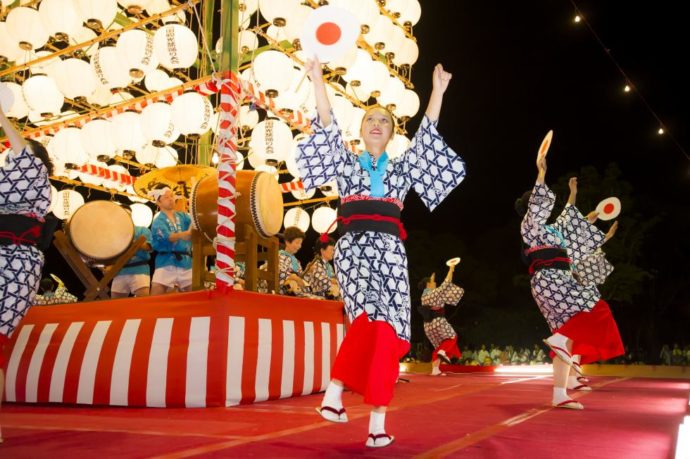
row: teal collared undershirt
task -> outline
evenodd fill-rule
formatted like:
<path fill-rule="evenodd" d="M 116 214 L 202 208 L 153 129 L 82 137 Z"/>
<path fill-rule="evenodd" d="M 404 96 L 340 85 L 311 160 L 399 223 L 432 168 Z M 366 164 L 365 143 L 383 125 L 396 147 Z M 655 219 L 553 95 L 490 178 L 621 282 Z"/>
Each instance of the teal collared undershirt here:
<path fill-rule="evenodd" d="M 376 162 L 376 168 L 373 167 L 372 157 L 370 153 L 366 151 L 359 155 L 358 160 L 361 167 L 368 172 L 370 179 L 370 194 L 374 197 L 385 197 L 385 189 L 383 181 L 384 174 L 385 174 L 388 162 L 388 156 L 386 152 L 383 152 Z"/>

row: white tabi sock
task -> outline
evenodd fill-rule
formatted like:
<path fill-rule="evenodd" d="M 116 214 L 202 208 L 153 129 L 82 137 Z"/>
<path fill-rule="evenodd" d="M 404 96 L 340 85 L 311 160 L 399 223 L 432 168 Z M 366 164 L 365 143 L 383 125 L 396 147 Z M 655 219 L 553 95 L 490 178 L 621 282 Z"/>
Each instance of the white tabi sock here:
<path fill-rule="evenodd" d="M 567 386 L 568 389 L 573 389 L 582 384 L 576 379 L 578 378 L 577 374 L 573 375 L 569 375 L 568 377 Z"/>
<path fill-rule="evenodd" d="M 323 400 L 321 406 L 329 406 L 333 408 L 338 409 L 342 408 L 342 398 L 343 386 L 338 385 L 331 381 L 328 386 L 325 392 Z"/>
<path fill-rule="evenodd" d="M 385 433 L 385 412 L 381 413 L 376 412 L 372 410 L 370 414 L 369 429 L 369 433 L 374 435 L 378 434 Z"/>
<path fill-rule="evenodd" d="M 566 388 L 553 387 L 553 403 L 555 404 L 560 403 L 569 399 L 569 396 L 567 395 Z"/>

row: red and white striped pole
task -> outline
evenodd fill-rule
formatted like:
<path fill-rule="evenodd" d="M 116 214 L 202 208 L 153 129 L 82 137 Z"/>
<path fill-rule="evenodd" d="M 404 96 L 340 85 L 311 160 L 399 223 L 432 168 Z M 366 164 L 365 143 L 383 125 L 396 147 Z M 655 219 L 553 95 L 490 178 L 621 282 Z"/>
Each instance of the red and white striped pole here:
<path fill-rule="evenodd" d="M 236 181 L 237 139 L 237 119 L 241 97 L 241 87 L 237 76 L 233 73 L 226 74 L 220 83 L 220 108 L 218 146 L 219 157 L 218 170 L 218 220 L 216 244 L 216 289 L 222 293 L 232 290 L 234 282 L 235 250 Z"/>

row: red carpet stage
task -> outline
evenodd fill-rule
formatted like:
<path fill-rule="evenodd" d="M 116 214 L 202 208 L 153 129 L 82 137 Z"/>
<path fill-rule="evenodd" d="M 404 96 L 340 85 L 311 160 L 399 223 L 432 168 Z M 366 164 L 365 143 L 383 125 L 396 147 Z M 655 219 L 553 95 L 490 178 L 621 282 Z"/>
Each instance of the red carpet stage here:
<path fill-rule="evenodd" d="M 672 458 L 678 427 L 687 411 L 690 382 L 682 380 L 635 378 L 593 377 L 595 391 L 575 395 L 587 408 L 583 411 L 557 410 L 547 405 L 551 392 L 550 377 L 518 375 L 505 376 L 474 373 L 433 377 L 422 375 L 405 375 L 409 383 L 398 382 L 396 397 L 387 420 L 388 431 L 396 436 L 396 442 L 386 449 L 367 451 L 363 445 L 368 423 L 368 408 L 357 395 L 347 392 L 344 398 L 351 422 L 347 424 L 332 424 L 321 420 L 314 411 L 321 398 L 319 394 L 227 408 L 219 407 L 207 409 L 108 407 L 12 404 L 3 407 L 2 420 L 5 443 L 0 446 L 2 458 L 109 457 L 269 457 L 322 458 L 363 456 L 372 457 L 556 458 L 562 459 L 611 458 L 661 459 Z"/>

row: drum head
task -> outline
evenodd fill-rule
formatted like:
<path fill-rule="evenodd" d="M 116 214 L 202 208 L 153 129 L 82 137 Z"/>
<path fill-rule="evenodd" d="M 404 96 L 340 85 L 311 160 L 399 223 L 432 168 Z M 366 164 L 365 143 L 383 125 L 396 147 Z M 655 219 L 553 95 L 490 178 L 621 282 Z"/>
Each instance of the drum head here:
<path fill-rule="evenodd" d="M 133 240 L 134 234 L 134 225 L 129 213 L 122 207 L 114 202 L 98 200 L 89 202 L 78 208 L 70 218 L 67 224 L 68 235 L 72 243 L 81 255 L 99 261 L 104 261 L 112 259 L 124 253 L 129 247 Z"/>
<path fill-rule="evenodd" d="M 250 193 L 250 210 L 255 227 L 258 233 L 263 237 L 267 238 L 273 236 L 279 232 L 282 225 L 283 215 L 283 200 L 281 188 L 274 176 L 264 172 L 259 172 L 255 176 L 252 182 Z"/>

